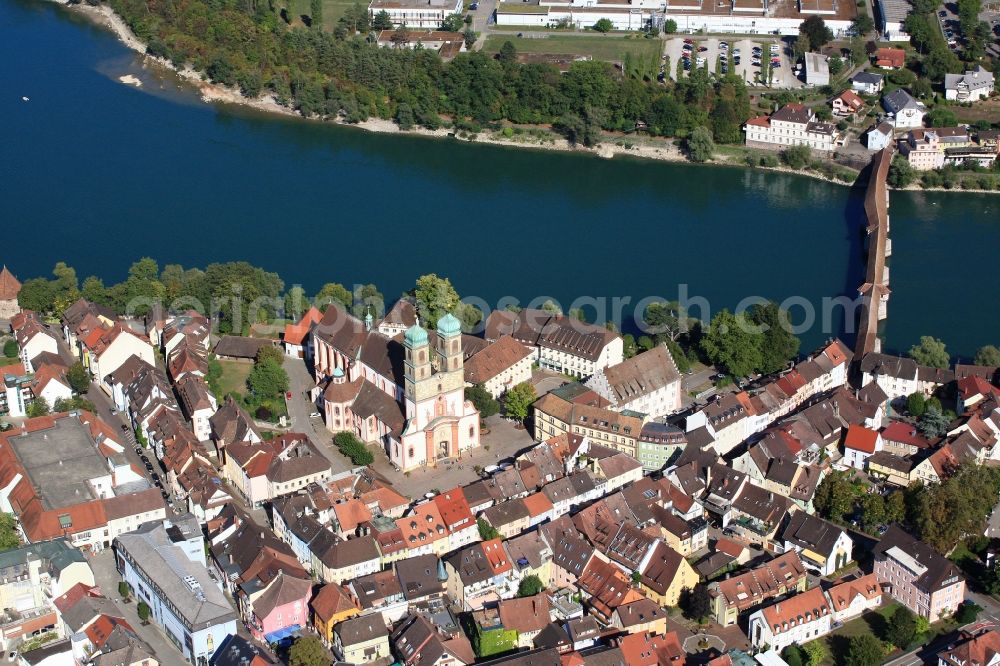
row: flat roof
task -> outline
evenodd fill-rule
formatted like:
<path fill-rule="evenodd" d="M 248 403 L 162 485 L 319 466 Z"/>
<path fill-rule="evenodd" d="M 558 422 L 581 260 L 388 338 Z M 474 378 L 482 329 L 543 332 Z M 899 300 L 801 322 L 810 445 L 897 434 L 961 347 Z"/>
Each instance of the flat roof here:
<path fill-rule="evenodd" d="M 885 21 L 900 22 L 904 21 L 912 8 L 911 3 L 907 0 L 878 0 L 880 12 Z"/>
<path fill-rule="evenodd" d="M 76 418 L 62 418 L 56 420 L 53 428 L 35 431 L 9 438 L 15 454 L 23 467 L 42 502 L 44 509 L 49 510 L 78 504 L 98 498 L 87 482 L 91 479 L 109 474 L 106 459 L 98 450 L 92 438 L 88 427 Z"/>

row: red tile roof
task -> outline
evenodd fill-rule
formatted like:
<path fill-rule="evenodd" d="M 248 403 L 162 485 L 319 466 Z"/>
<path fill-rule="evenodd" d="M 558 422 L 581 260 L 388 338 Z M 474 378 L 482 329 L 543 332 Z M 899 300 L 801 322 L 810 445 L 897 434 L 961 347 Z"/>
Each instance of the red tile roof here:
<path fill-rule="evenodd" d="M 900 421 L 892 423 L 881 431 L 882 437 L 884 441 L 891 442 L 897 442 L 905 445 L 912 446 L 923 449 L 930 447 L 930 442 L 911 424 Z"/>
<path fill-rule="evenodd" d="M 529 515 L 533 518 L 543 515 L 546 511 L 551 511 L 554 507 L 550 499 L 542 492 L 537 492 L 522 499 L 528 511 Z"/>
<path fill-rule="evenodd" d="M 883 67 L 902 67 L 905 63 L 906 52 L 902 49 L 883 47 L 876 50 L 876 65 Z"/>
<path fill-rule="evenodd" d="M 875 453 L 879 433 L 859 425 L 850 425 L 844 440 L 845 449 L 852 449 L 862 451 L 868 453 Z"/>
<path fill-rule="evenodd" d="M 9 301 L 16 301 L 22 285 L 5 265 L 0 270 L 0 300 Z"/>

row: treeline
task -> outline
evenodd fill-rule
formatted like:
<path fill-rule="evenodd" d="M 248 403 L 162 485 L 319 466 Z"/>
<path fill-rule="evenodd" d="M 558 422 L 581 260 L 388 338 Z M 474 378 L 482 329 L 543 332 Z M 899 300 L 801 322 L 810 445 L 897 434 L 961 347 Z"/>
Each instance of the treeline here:
<path fill-rule="evenodd" d="M 506 47 L 497 58 L 480 52 L 463 53 L 447 64 L 434 51 L 376 47 L 363 35 L 344 29 L 329 33 L 316 28 L 290 28 L 279 15 L 280 7 L 265 0 L 109 0 L 110 5 L 148 46 L 148 53 L 206 73 L 213 82 L 239 87 L 250 98 L 266 93 L 306 116 L 341 117 L 352 123 L 372 117 L 396 120 L 405 129 L 415 125 L 438 129 L 448 117 L 458 129 L 472 129 L 500 121 L 522 124 L 553 124 L 571 139 L 587 144 L 596 141 L 595 130 L 631 130 L 642 120 L 654 136 L 684 136 L 698 126 L 710 127 L 717 142 L 732 143 L 741 141 L 740 126 L 750 115 L 749 95 L 742 79 L 732 75 L 713 81 L 706 69 L 696 69 L 681 82 L 662 84 L 649 80 L 650 73 L 624 75 L 608 63 L 597 61 L 576 62 L 565 75 L 550 64 L 519 64 L 513 47 Z"/>

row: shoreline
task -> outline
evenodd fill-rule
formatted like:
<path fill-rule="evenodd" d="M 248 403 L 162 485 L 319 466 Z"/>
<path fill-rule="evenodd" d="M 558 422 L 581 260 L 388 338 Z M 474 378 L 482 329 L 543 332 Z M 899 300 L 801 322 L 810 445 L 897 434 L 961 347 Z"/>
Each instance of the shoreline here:
<path fill-rule="evenodd" d="M 380 134 L 399 134 L 440 139 L 446 139 L 497 146 L 586 154 L 612 160 L 617 155 L 664 162 L 698 164 L 688 159 L 672 139 L 663 139 L 661 147 L 637 143 L 627 146 L 612 134 L 594 149 L 572 144 L 553 133 L 548 141 L 525 142 L 490 134 L 480 133 L 463 138 L 449 128 L 433 130 L 417 127 L 405 130 L 391 120 L 371 118 L 359 123 L 350 123 L 340 118 L 307 117 L 296 111 L 280 104 L 270 95 L 253 98 L 246 97 L 239 90 L 204 80 L 201 73 L 189 67 L 179 69 L 167 60 L 146 54 L 146 44 L 137 38 L 122 18 L 110 6 L 103 4 L 95 6 L 84 3 L 71 5 L 59 0 L 50 0 L 70 10 L 75 11 L 109 30 L 126 46 L 140 55 L 146 61 L 168 70 L 193 87 L 203 102 L 237 105 L 266 113 L 283 115 L 309 121 L 326 122 Z M 857 181 L 849 182 L 829 178 L 817 172 L 793 169 L 786 166 L 769 167 L 748 165 L 740 161 L 722 158 L 709 160 L 700 165 L 735 167 L 755 171 L 765 171 L 805 177 L 848 188 L 854 187 Z M 891 191 L 930 192 L 959 192 L 989 194 L 1000 194 L 998 190 L 951 188 L 922 188 L 917 183 L 904 188 L 888 188 Z M 124 85 L 136 85 L 132 80 L 121 80 Z"/>

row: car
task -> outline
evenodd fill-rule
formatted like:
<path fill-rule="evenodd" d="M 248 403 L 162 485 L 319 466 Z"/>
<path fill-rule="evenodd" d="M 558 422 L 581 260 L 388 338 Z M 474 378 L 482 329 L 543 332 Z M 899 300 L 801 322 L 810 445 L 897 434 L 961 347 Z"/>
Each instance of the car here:
<path fill-rule="evenodd" d="M 741 50 L 738 48 L 734 48 L 736 49 L 733 49 L 732 53 L 734 56 L 738 56 L 741 54 Z"/>
<path fill-rule="evenodd" d="M 947 17 L 948 15 L 947 11 L 941 10 L 943 11 L 939 11 L 939 16 L 942 17 Z"/>
<path fill-rule="evenodd" d="M 883 524 L 884 525 L 879 525 L 877 529 L 877 532 L 880 536 L 885 534 L 888 530 L 888 526 Z"/>
<path fill-rule="evenodd" d="M 720 42 L 719 44 L 719 48 L 723 50 L 728 50 L 729 46 L 727 42 Z"/>
<path fill-rule="evenodd" d="M 127 432 L 130 430 L 129 426 L 125 424 L 121 424 L 121 426 L 120 426 L 123 432 Z"/>
<path fill-rule="evenodd" d="M 735 65 L 739 65 L 741 64 L 741 60 L 738 56 L 734 58 L 734 63 Z"/>
<path fill-rule="evenodd" d="M 118 410 L 115 408 L 111 408 L 110 410 L 110 414 L 113 416 L 117 415 L 118 414 Z"/>
<path fill-rule="evenodd" d="M 693 44 L 694 42 L 694 40 L 689 38 L 685 38 L 683 41 L 684 44 Z"/>
<path fill-rule="evenodd" d="M 291 391 L 287 391 L 286 394 L 286 399 L 290 400 L 291 398 L 292 400 L 292 395 L 293 395 Z"/>
<path fill-rule="evenodd" d="M 708 50 L 708 48 L 704 46 L 702 46 L 698 48 L 699 53 L 700 52 L 707 52 Z"/>
<path fill-rule="evenodd" d="M 776 62 L 772 63 L 772 68 L 775 69 L 780 69 L 781 67 L 781 63 L 779 62 Z"/>
<path fill-rule="evenodd" d="M 657 76 L 657 80 L 662 83 L 662 82 L 666 82 L 665 81 L 666 76 L 665 73 L 661 71 Z"/>
<path fill-rule="evenodd" d="M 310 418 L 320 418 L 320 414 L 321 413 L 313 411 L 309 416 L 310 416 Z"/>
<path fill-rule="evenodd" d="M 473 11 L 477 10 L 478 8 L 478 3 L 477 3 L 473 2 L 475 3 L 470 4 L 469 9 Z"/>

